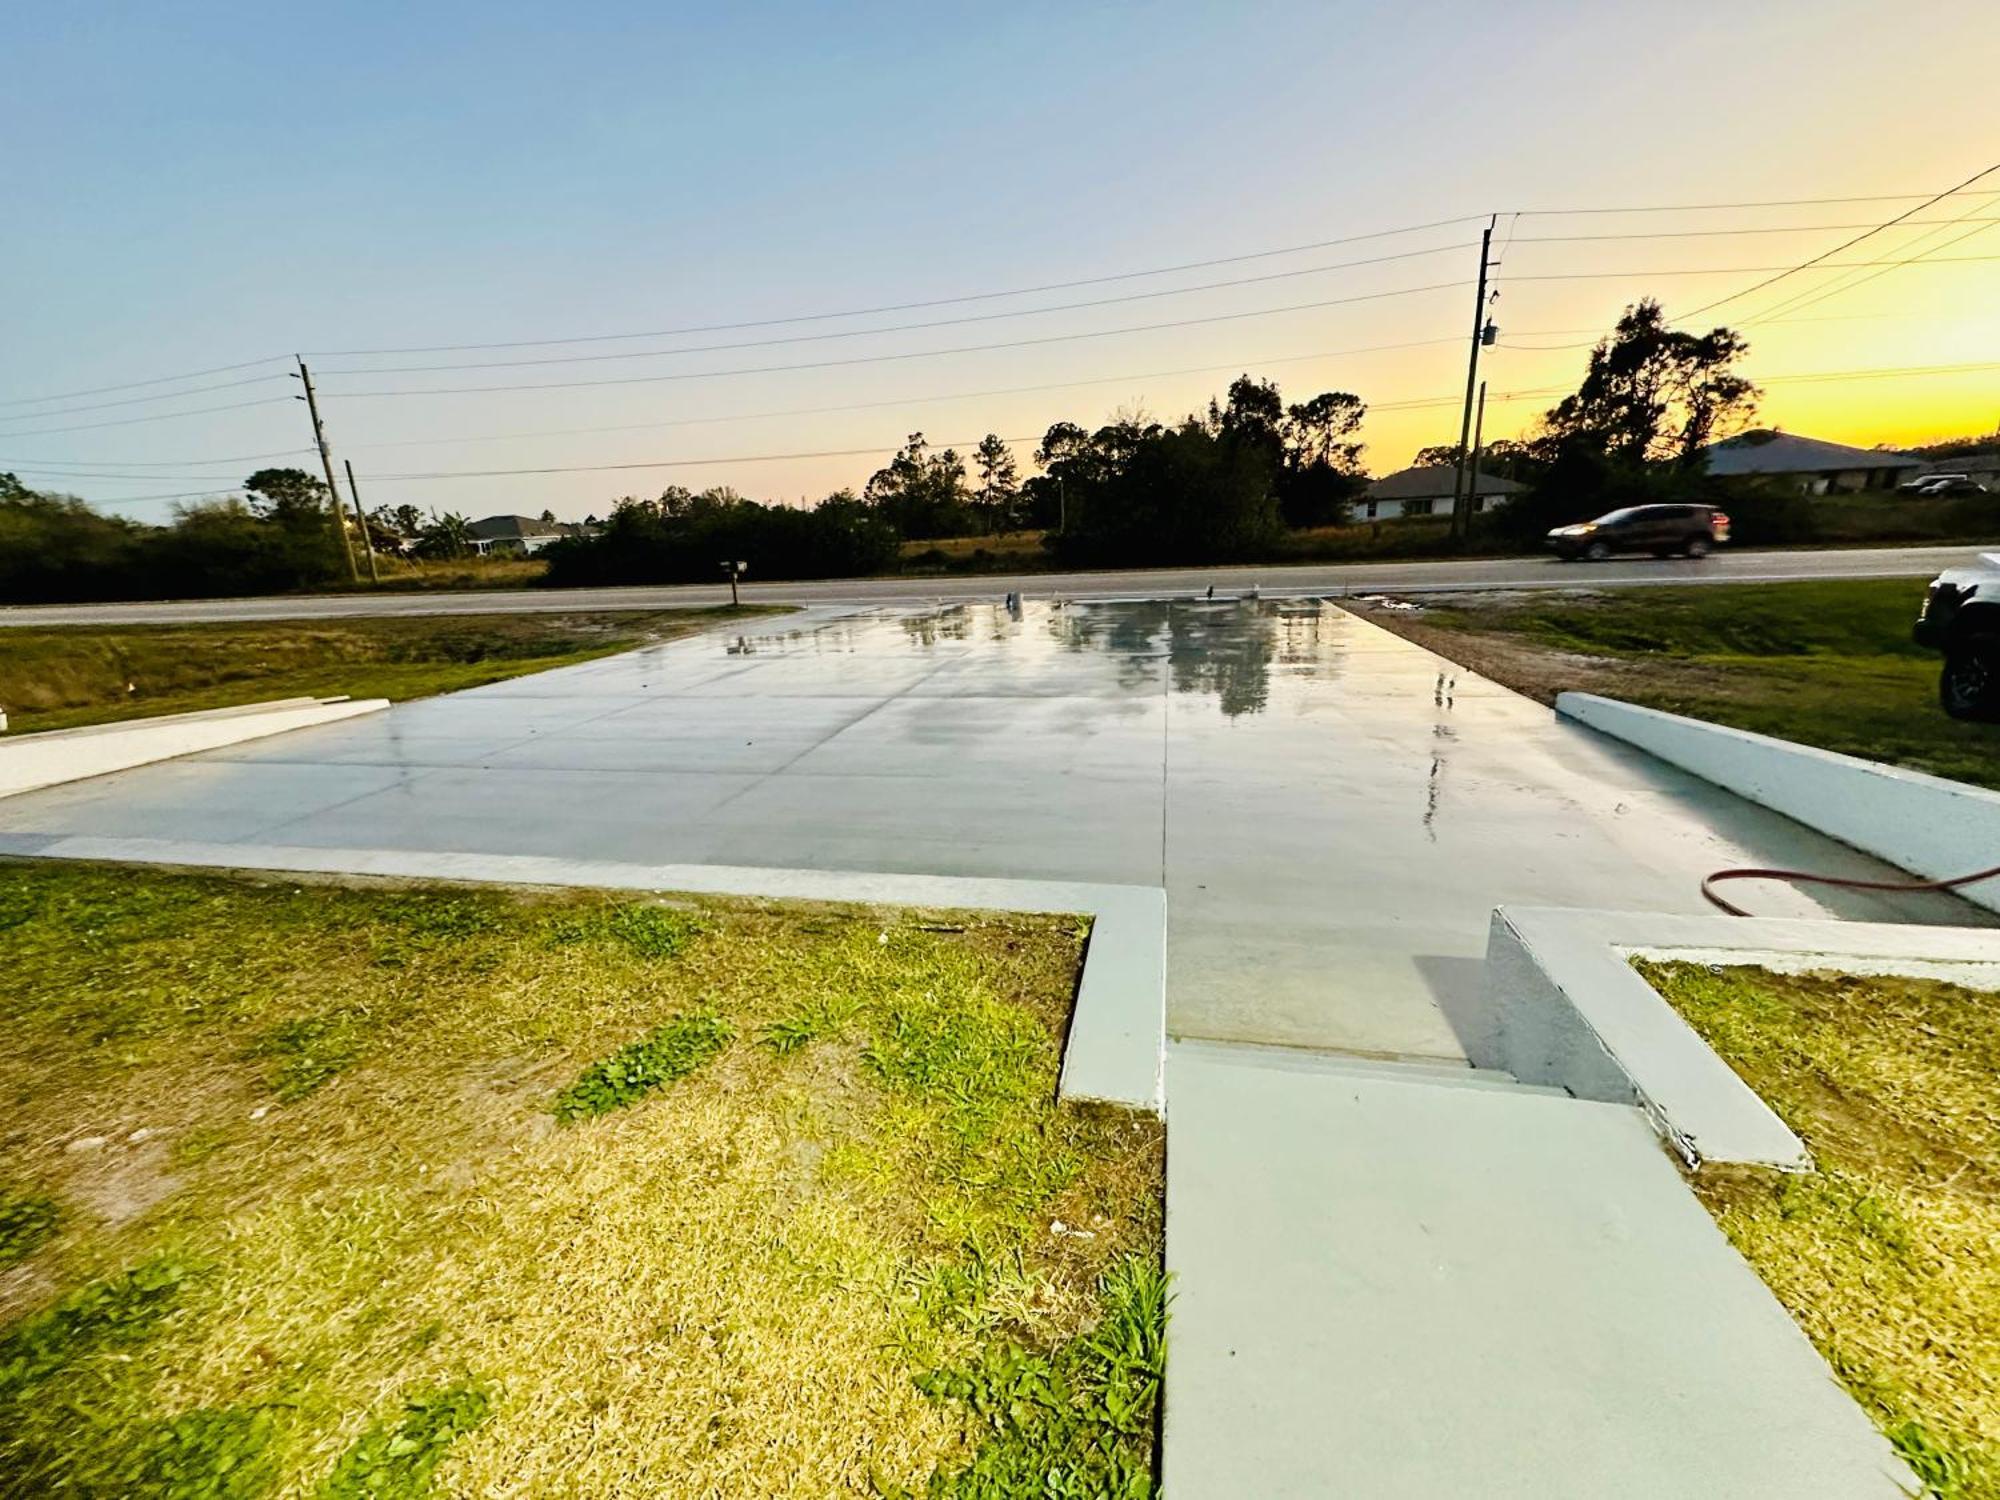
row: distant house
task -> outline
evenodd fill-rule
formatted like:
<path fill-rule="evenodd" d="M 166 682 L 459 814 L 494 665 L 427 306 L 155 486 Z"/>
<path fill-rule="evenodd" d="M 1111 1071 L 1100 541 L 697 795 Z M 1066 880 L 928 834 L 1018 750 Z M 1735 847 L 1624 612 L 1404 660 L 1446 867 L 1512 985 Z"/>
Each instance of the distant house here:
<path fill-rule="evenodd" d="M 1705 450 L 1709 475 L 1724 478 L 1769 478 L 1794 485 L 1803 493 L 1814 495 L 1875 489 L 1890 489 L 1928 467 L 1923 459 L 1897 452 L 1862 448 L 1760 428 L 1714 443 Z"/>
<path fill-rule="evenodd" d="M 1372 520 L 1451 513 L 1456 471 L 1450 464 L 1403 469 L 1372 482 L 1353 508 L 1357 519 Z M 1472 486 L 1472 508 L 1475 513 L 1497 508 L 1526 487 L 1502 477 L 1480 472 Z"/>
<path fill-rule="evenodd" d="M 480 554 L 504 552 L 536 553 L 557 540 L 594 534 L 592 528 L 576 523 L 540 520 L 520 515 L 496 515 L 472 522 L 470 528 L 473 549 Z"/>

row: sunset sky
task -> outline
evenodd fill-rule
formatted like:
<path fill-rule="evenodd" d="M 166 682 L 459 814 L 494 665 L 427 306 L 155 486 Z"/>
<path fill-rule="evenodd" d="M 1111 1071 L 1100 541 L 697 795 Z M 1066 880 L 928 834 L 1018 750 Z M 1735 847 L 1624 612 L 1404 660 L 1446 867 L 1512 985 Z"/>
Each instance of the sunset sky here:
<path fill-rule="evenodd" d="M 1290 399 L 1342 388 L 1368 400 L 1367 461 L 1378 474 L 1457 434 L 1479 226 L 1499 214 L 1488 437 L 1515 436 L 1577 378 L 1590 338 L 1642 295 L 1679 314 L 1756 285 L 2000 161 L 2000 7 L 1987 0 L 1692 4 L 678 6 L 674 5 L 15 6 L 0 24 L 7 236 L 0 238 L 0 470 L 149 519 L 268 463 L 310 464 L 308 428 L 284 359 L 302 350 L 314 368 L 337 457 L 352 459 L 367 503 L 579 516 L 675 482 L 792 500 L 862 483 L 909 431 L 967 446 L 987 431 L 1030 440 L 1059 418 L 1094 424 L 1121 406 L 1175 418 L 1245 372 L 1278 380 Z M 2000 171 L 1894 229 L 1698 319 L 1744 330 L 1766 425 L 1861 444 L 1912 442 L 2000 425 Z M 675 466 L 435 479 L 399 476 L 657 463 Z M 1983 363 L 1984 370 L 1790 379 Z M 1876 200 L 1710 209 L 1685 206 L 1833 198 Z M 1931 264 L 1843 269 L 1928 253 Z M 544 389 L 410 394 L 500 384 Z"/>

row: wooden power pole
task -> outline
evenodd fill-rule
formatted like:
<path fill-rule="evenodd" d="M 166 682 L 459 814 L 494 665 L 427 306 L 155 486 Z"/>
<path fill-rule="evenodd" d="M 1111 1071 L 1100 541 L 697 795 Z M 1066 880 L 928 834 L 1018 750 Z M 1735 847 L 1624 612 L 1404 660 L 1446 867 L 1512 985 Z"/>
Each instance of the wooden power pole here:
<path fill-rule="evenodd" d="M 1469 503 L 1466 491 L 1466 470 L 1472 434 L 1474 397 L 1478 381 L 1479 356 L 1483 341 L 1486 322 L 1486 304 L 1491 241 L 1497 219 L 1495 214 L 1482 234 L 1475 306 L 1457 466 L 1455 470 L 1453 501 L 1450 535 L 1455 540 L 1462 540 L 1466 535 Z"/>
<path fill-rule="evenodd" d="M 302 357 L 297 357 L 304 393 L 303 398 L 308 405 L 316 444 L 321 459 L 330 499 L 332 519 L 340 541 L 350 582 L 358 583 L 359 576 L 351 543 L 346 531 L 339 487 L 335 479 L 330 452 L 317 406 L 315 393 L 308 369 Z"/>
<path fill-rule="evenodd" d="M 376 558 L 372 545 L 372 539 L 359 497 L 350 460 L 343 460 L 343 466 L 348 482 L 348 490 L 357 526 L 362 537 L 371 584 L 379 584 L 379 577 Z M 1484 387 L 1482 383 L 1482 413 Z"/>

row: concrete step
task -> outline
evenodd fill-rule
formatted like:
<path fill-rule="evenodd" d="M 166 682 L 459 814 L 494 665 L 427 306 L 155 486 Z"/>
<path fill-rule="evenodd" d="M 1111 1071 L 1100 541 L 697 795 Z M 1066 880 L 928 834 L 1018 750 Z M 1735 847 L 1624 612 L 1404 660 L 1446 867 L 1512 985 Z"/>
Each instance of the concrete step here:
<path fill-rule="evenodd" d="M 1495 1090 L 1569 1098 L 1568 1092 L 1558 1087 L 1524 1084 L 1506 1070 L 1477 1068 L 1461 1063 L 1415 1060 L 1373 1058 L 1320 1050 L 1251 1043 L 1187 1040 L 1174 1043 L 1174 1049 L 1193 1059 L 1206 1059 L 1222 1064 L 1283 1072 L 1457 1088 Z"/>
<path fill-rule="evenodd" d="M 1661 1500 L 1885 1500 L 1914 1493 L 1899 1462 L 1776 1301 L 1723 1239 L 1635 1109 L 1503 1088 L 1457 1086 L 1396 1075 L 1397 1064 L 1281 1066 L 1225 1046 L 1170 1047 L 1167 1260 L 1175 1281 L 1164 1414 L 1164 1490 L 1178 1500 L 1352 1496 Z"/>

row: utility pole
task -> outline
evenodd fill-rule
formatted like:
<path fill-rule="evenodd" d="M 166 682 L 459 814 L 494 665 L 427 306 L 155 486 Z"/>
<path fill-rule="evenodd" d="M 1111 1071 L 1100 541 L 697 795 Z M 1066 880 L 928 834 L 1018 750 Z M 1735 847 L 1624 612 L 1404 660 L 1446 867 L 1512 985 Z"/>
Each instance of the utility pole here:
<path fill-rule="evenodd" d="M 1472 446 L 1470 452 L 1470 475 L 1469 488 L 1471 510 L 1476 513 L 1478 509 L 1479 494 L 1477 488 L 1480 471 L 1480 462 L 1483 449 L 1483 417 L 1487 391 L 1487 383 L 1483 378 L 1479 384 L 1477 405 Z"/>
<path fill-rule="evenodd" d="M 371 584 L 379 584 L 376 556 L 372 546 L 372 540 L 359 497 L 350 460 L 343 460 L 343 467 L 347 477 L 349 494 L 356 521 L 363 541 Z M 1482 409 L 1483 405 L 1483 388 L 1482 384 Z"/>
<path fill-rule="evenodd" d="M 333 522 L 341 544 L 350 581 L 358 584 L 359 576 L 350 540 L 347 535 L 340 499 L 340 492 L 334 475 L 330 453 L 316 403 L 316 397 L 308 369 L 302 357 L 296 356 L 299 368 L 298 375 L 303 384 L 304 398 L 308 406 L 316 442 L 329 492 Z"/>
<path fill-rule="evenodd" d="M 1454 478 L 1453 507 L 1450 534 L 1453 540 L 1462 540 L 1466 533 L 1467 500 L 1465 495 L 1466 467 L 1473 420 L 1474 396 L 1478 378 L 1478 363 L 1486 326 L 1487 281 L 1491 240 L 1498 220 L 1495 214 L 1482 234 L 1474 315 L 1459 447 L 1459 458 Z"/>

